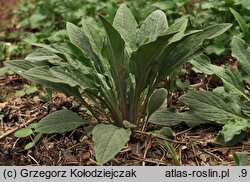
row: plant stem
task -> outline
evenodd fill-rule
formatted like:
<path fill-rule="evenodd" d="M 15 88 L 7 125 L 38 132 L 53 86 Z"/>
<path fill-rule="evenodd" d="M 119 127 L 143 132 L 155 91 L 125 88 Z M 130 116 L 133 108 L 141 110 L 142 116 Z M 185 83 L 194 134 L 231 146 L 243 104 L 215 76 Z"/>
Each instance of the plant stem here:
<path fill-rule="evenodd" d="M 119 107 L 116 101 L 116 98 L 113 98 L 112 100 L 112 94 L 110 97 L 109 93 L 105 92 L 102 88 L 100 90 L 101 94 L 103 97 L 103 99 L 98 96 L 96 97 L 100 98 L 101 101 L 105 104 L 106 104 L 106 105 L 110 111 L 117 126 L 122 127 L 123 127 L 123 119 L 121 118 L 121 114 L 119 112 Z"/>

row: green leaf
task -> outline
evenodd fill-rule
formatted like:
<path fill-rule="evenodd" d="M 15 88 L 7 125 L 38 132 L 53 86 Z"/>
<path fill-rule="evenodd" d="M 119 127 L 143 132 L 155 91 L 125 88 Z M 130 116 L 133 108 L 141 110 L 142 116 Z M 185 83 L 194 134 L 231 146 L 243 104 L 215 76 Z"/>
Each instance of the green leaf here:
<path fill-rule="evenodd" d="M 154 135 L 167 138 L 172 139 L 176 138 L 175 137 L 175 134 L 173 130 L 169 127 L 162 127 L 160 130 L 151 132 L 154 134 L 152 135 Z"/>
<path fill-rule="evenodd" d="M 71 67 L 66 68 L 62 67 L 54 67 L 50 69 L 50 70 L 53 76 L 57 78 L 60 78 L 61 82 L 65 83 L 73 87 L 79 86 L 84 90 L 89 88 L 90 89 L 94 89 L 98 86 L 96 86 L 99 82 L 92 74 L 86 73 L 80 70 L 69 68 Z"/>
<path fill-rule="evenodd" d="M 27 150 L 35 146 L 36 144 L 42 136 L 42 134 L 41 133 L 37 133 L 34 138 L 33 141 L 25 145 L 24 149 Z"/>
<path fill-rule="evenodd" d="M 186 94 L 182 96 L 178 99 L 188 105 L 193 114 L 197 116 L 201 119 L 207 121 L 211 121 L 211 123 L 218 124 L 227 124 L 228 120 L 235 119 L 245 119 L 241 112 L 241 107 L 235 103 L 232 99 L 233 98 L 226 98 L 221 95 L 217 93 L 205 91 L 200 92 L 196 91 L 191 91 Z"/>
<path fill-rule="evenodd" d="M 211 64 L 211 61 L 209 57 L 203 54 L 199 55 L 201 56 L 198 56 L 192 60 L 190 61 L 189 61 L 192 65 L 192 69 L 197 73 L 203 73 L 208 75 L 212 75 L 214 74 L 214 70 L 219 69 L 219 70 L 223 69 L 222 67 Z"/>
<path fill-rule="evenodd" d="M 28 17 L 29 20 L 28 21 L 32 29 L 38 28 L 39 27 L 43 25 L 43 21 L 46 17 L 47 16 L 42 14 L 39 12 L 35 12 L 37 13 L 33 13 L 30 17 Z"/>
<path fill-rule="evenodd" d="M 6 64 L 8 68 L 10 68 L 16 72 L 16 73 L 21 75 L 26 71 L 36 66 L 35 64 L 30 62 L 31 61 L 21 60 L 11 60 L 9 61 L 5 61 L 5 65 Z"/>
<path fill-rule="evenodd" d="M 246 153 L 240 153 L 239 155 L 238 153 L 239 162 L 239 166 L 248 166 L 249 165 L 248 154 Z"/>
<path fill-rule="evenodd" d="M 84 51 L 85 54 L 93 60 L 98 60 L 98 59 L 92 48 L 92 46 L 88 37 L 80 28 L 73 24 L 68 22 L 67 25 L 67 31 L 71 42 L 77 46 Z"/>
<path fill-rule="evenodd" d="M 123 122 L 124 127 L 127 128 L 136 128 L 137 126 L 125 120 Z"/>
<path fill-rule="evenodd" d="M 35 133 L 36 132 L 44 134 L 59 133 L 64 133 L 68 131 L 71 131 L 82 125 L 87 124 L 87 122 L 78 115 L 75 113 L 69 110 L 59 110 L 61 111 L 56 111 L 52 113 L 45 117 L 40 121 L 35 129 Z"/>
<path fill-rule="evenodd" d="M 103 48 L 103 43 L 104 39 L 100 31 L 93 26 L 93 22 L 90 22 L 84 19 L 82 19 L 82 27 L 81 27 L 83 32 L 85 33 L 89 40 L 89 44 L 90 43 L 93 50 L 97 55 L 97 56 L 101 57 L 101 51 Z"/>
<path fill-rule="evenodd" d="M 188 19 L 181 19 L 177 21 L 168 28 L 166 32 L 168 34 L 172 32 L 174 32 L 178 31 L 178 33 L 174 35 L 170 42 L 175 42 L 181 39 L 182 38 L 187 27 L 188 21 Z"/>
<path fill-rule="evenodd" d="M 30 143 L 26 144 L 24 148 L 26 150 L 28 150 L 36 145 L 35 144 L 34 142 L 28 142 Z"/>
<path fill-rule="evenodd" d="M 168 45 L 165 50 L 163 54 L 159 57 L 159 70 L 158 81 L 160 81 L 163 79 L 168 75 L 174 70 L 180 66 L 185 62 L 192 59 L 193 58 L 201 53 L 201 47 L 200 47 L 203 41 L 207 39 L 211 39 L 223 33 L 231 27 L 231 24 L 218 24 L 213 26 L 205 28 L 205 29 L 199 32 L 194 32 L 191 34 L 186 34 L 181 40 Z"/>
<path fill-rule="evenodd" d="M 68 95 L 73 96 L 74 96 L 80 100 L 82 100 L 82 98 L 77 88 L 75 87 L 70 87 L 66 82 L 65 84 L 65 80 L 57 78 L 49 71 L 49 67 L 45 66 L 38 66 L 40 67 L 35 67 L 29 70 L 22 73 L 22 76 L 27 79 L 31 80 L 36 83 L 40 84 L 45 87 L 53 89 L 57 91 L 62 92 Z M 12 62 L 16 62 L 18 61 L 14 61 Z M 70 82 L 69 84 L 71 84 Z"/>
<path fill-rule="evenodd" d="M 41 49 L 36 50 L 27 56 L 26 55 L 25 60 L 30 61 L 42 61 L 51 59 L 60 58 L 52 52 L 44 48 L 39 48 Z"/>
<path fill-rule="evenodd" d="M 149 118 L 148 122 L 151 123 L 160 125 L 169 126 L 174 126 L 183 122 L 183 119 L 179 113 L 171 112 L 173 111 L 166 108 L 161 108 L 157 110 L 149 117 Z"/>
<path fill-rule="evenodd" d="M 68 61 L 71 61 L 70 58 L 75 59 L 71 62 L 70 63 L 73 67 L 77 69 L 78 68 L 82 68 L 80 69 L 85 70 L 87 69 L 93 71 L 94 67 L 93 63 L 90 59 L 86 57 L 82 50 L 83 49 L 81 49 L 74 44 L 68 41 L 66 41 L 66 43 L 68 47 L 72 52 L 74 54 L 74 58 L 73 55 L 70 57 L 68 57 Z"/>
<path fill-rule="evenodd" d="M 102 165 L 103 164 L 107 162 L 116 156 L 128 141 L 131 134 L 131 132 L 129 129 L 125 130 L 126 129 L 115 127 L 117 126 L 100 124 L 94 128 L 92 132 L 94 144 L 94 148 L 97 162 Z"/>
<path fill-rule="evenodd" d="M 246 44 L 243 40 L 236 36 L 234 36 L 231 43 L 232 55 L 233 56 L 237 58 L 238 63 L 238 67 L 244 79 L 249 83 L 250 83 L 250 54 L 249 45 Z"/>
<path fill-rule="evenodd" d="M 25 89 L 26 94 L 30 94 L 34 93 L 38 91 L 37 87 L 29 87 Z"/>
<path fill-rule="evenodd" d="M 210 59 L 206 56 L 202 54 L 193 60 L 189 62 L 195 67 L 193 69 L 197 72 L 202 72 L 209 75 L 215 75 L 221 79 L 224 85 L 225 91 L 233 93 L 235 93 L 244 97 L 248 100 L 250 100 L 246 94 L 245 95 L 245 90 L 243 84 L 241 76 L 237 71 L 230 67 L 222 67 L 213 65 L 210 63 Z"/>
<path fill-rule="evenodd" d="M 236 165 L 239 166 L 240 162 L 238 155 L 233 151 L 232 150 L 232 154 Z"/>
<path fill-rule="evenodd" d="M 110 70 L 112 78 L 110 78 L 112 82 L 113 83 L 114 83 L 115 90 L 117 93 L 118 99 L 119 97 L 118 102 L 120 105 L 122 115 L 126 120 L 127 110 L 127 95 L 128 85 L 127 85 L 129 74 L 129 61 L 128 54 L 125 48 L 125 42 L 122 38 L 118 31 L 103 17 L 99 15 L 99 18 L 106 31 L 108 37 L 107 40 L 107 45 L 105 48 L 105 57 L 108 61 L 109 62 Z M 120 122 L 120 126 L 124 120 L 120 117 L 116 117 L 116 122 Z M 113 100 L 111 104 L 117 103 L 111 97 L 110 100 Z M 121 112 L 117 110 L 119 108 L 115 108 L 116 111 Z"/>
<path fill-rule="evenodd" d="M 20 138 L 26 137 L 31 135 L 32 133 L 33 135 L 33 132 L 31 128 L 23 128 L 18 130 L 14 133 L 14 135 L 15 137 Z"/>
<path fill-rule="evenodd" d="M 243 18 L 238 12 L 231 8 L 230 9 L 231 13 L 233 14 L 239 25 L 245 37 L 247 38 L 249 35 L 250 34 L 248 26 L 246 22 Z"/>
<path fill-rule="evenodd" d="M 26 95 L 25 91 L 24 90 L 20 90 L 16 92 L 15 95 L 17 97 L 22 97 Z"/>
<path fill-rule="evenodd" d="M 51 72 L 50 73 L 49 66 L 40 66 L 38 67 L 34 67 L 25 72 L 24 72 L 22 76 L 26 77 L 31 80 L 38 83 L 43 84 L 47 82 L 62 83 L 68 83 L 63 79 L 65 78 L 59 78 L 55 77 Z M 43 80 L 45 81 L 42 81 Z"/>
<path fill-rule="evenodd" d="M 181 166 L 181 162 L 178 160 L 178 156 L 171 144 L 167 141 L 165 140 L 160 140 L 160 143 L 165 146 L 172 157 L 173 162 L 175 166 Z"/>
<path fill-rule="evenodd" d="M 118 31 L 103 17 L 101 16 L 99 16 L 99 18 L 105 29 L 108 36 L 108 41 L 107 43 L 108 49 L 106 49 L 106 57 L 107 57 L 111 68 L 110 68 L 114 78 L 115 81 L 116 79 L 119 83 L 120 82 L 126 78 L 128 70 L 128 59 L 125 50 L 125 43 Z"/>
<path fill-rule="evenodd" d="M 136 33 L 138 29 L 138 25 L 133 15 L 130 10 L 125 6 L 127 5 L 122 4 L 117 11 L 117 12 L 114 19 L 113 26 L 117 29 L 124 39 L 128 44 L 133 50 L 136 49 L 137 45 L 136 44 Z"/>
<path fill-rule="evenodd" d="M 148 122 L 151 123 L 159 125 L 167 126 L 171 127 L 182 123 L 186 123 L 189 127 L 193 127 L 202 124 L 209 123 L 209 121 L 205 119 L 200 118 L 197 116 L 192 115 L 194 114 L 188 113 L 180 113 L 176 111 L 171 108 L 160 108 L 152 114 L 149 118 Z"/>
<path fill-rule="evenodd" d="M 146 78 L 150 77 L 150 71 L 152 71 L 152 65 L 156 64 L 158 60 L 157 59 L 168 43 L 168 41 L 173 35 L 177 33 L 178 32 L 174 32 L 172 33 L 158 37 L 155 41 L 142 45 L 136 50 L 132 53 L 131 57 L 130 68 L 131 66 L 131 71 L 135 76 L 136 84 L 142 88 L 138 89 L 143 89 L 147 86 L 148 82 L 144 80 L 148 80 Z"/>
<path fill-rule="evenodd" d="M 164 12 L 160 10 L 155 10 L 157 11 L 152 12 L 146 19 L 138 31 L 137 36 L 137 44 L 140 45 L 150 42 L 155 41 L 157 37 L 161 36 L 167 30 L 168 26 L 168 22 L 166 16 Z"/>
<path fill-rule="evenodd" d="M 236 165 L 239 166 L 247 166 L 249 165 L 248 154 L 246 153 L 241 153 L 237 154 L 233 151 L 232 150 L 232 154 Z"/>
<path fill-rule="evenodd" d="M 148 103 L 148 116 L 150 116 L 150 115 L 161 107 L 165 101 L 167 97 L 168 92 L 167 91 L 166 89 L 162 88 L 156 90 L 155 91 L 151 96 Z"/>
<path fill-rule="evenodd" d="M 4 75 L 8 72 L 9 68 L 7 67 L 3 67 L 1 68 L 0 69 L 0 77 Z"/>
<path fill-rule="evenodd" d="M 233 119 L 235 120 L 231 120 L 225 125 L 223 127 L 219 134 L 223 136 L 225 142 L 227 143 L 231 141 L 235 137 L 248 129 L 250 129 L 250 120 L 244 119 Z"/>
<path fill-rule="evenodd" d="M 175 82 L 176 86 L 181 89 L 184 89 L 189 87 L 190 83 L 190 81 L 188 80 L 183 81 L 180 79 L 176 79 Z"/>

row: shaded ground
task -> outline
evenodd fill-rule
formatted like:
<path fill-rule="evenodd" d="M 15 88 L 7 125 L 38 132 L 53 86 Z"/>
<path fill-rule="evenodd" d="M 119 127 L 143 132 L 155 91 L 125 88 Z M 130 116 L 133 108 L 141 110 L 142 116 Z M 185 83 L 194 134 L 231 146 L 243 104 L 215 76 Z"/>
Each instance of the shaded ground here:
<path fill-rule="evenodd" d="M 9 27 L 15 23 L 16 19 L 14 16 L 13 11 L 19 1 L 20 0 L 0 0 L 0 15 L 1 13 L 0 20 L 0 31 L 2 31 L 6 29 L 8 27 Z"/>
<path fill-rule="evenodd" d="M 40 88 L 37 93 L 21 98 L 14 97 L 14 93 L 30 83 L 16 75 L 10 76 L 0 77 L 0 165 L 97 165 L 95 161 L 95 155 L 93 149 L 93 142 L 87 134 L 86 128 L 80 127 L 73 131 L 62 135 L 58 134 L 52 135 L 44 135 L 35 147 L 29 150 L 24 150 L 24 145 L 31 141 L 29 137 L 20 139 L 14 138 L 13 133 L 18 129 L 24 127 L 33 122 L 37 122 L 46 115 L 56 110 L 65 109 L 70 109 L 87 119 L 93 120 L 95 119 L 80 107 L 82 106 L 73 104 L 73 98 L 67 98 L 61 94 L 53 94 L 53 102 L 41 102 L 37 96 L 45 94 Z M 232 150 L 239 152 L 244 152 L 250 154 L 250 142 L 244 141 L 236 146 L 232 147 L 222 147 L 214 142 L 217 134 L 220 129 L 222 129 L 207 125 L 190 129 L 184 126 L 178 126 L 173 129 L 176 133 L 176 138 L 169 141 L 174 147 L 183 165 L 188 165 L 201 166 L 222 165 L 229 166 L 234 164 L 231 153 Z M 105 165 L 173 165 L 171 156 L 163 146 L 159 145 L 156 138 L 143 132 L 137 131 L 132 137 L 130 141 L 114 159 Z M 0 31 L 5 29 L 10 23 L 15 21 L 12 11 L 18 0 L 0 0 Z M 192 73 L 188 77 L 192 85 L 195 89 L 204 90 L 208 88 L 214 88 L 220 84 L 217 80 Z M 154 126 L 149 127 L 154 129 Z"/>
<path fill-rule="evenodd" d="M 27 150 L 23 149 L 26 144 L 32 140 L 29 137 L 20 139 L 15 138 L 12 132 L 21 127 L 25 127 L 27 123 L 36 122 L 48 114 L 56 110 L 65 109 L 70 109 L 88 119 L 94 119 L 83 110 L 81 109 L 80 105 L 76 105 L 72 104 L 74 98 L 67 98 L 61 94 L 54 94 L 52 102 L 43 103 L 38 98 L 38 94 L 43 95 L 44 93 L 41 89 L 38 93 L 28 96 L 22 98 L 10 97 L 7 102 L 0 104 L 0 112 L 5 115 L 0 127 L 0 165 L 97 165 L 95 161 L 95 155 L 93 149 L 93 143 L 90 137 L 86 134 L 85 129 L 81 127 L 73 131 L 62 135 L 58 134 L 52 135 L 45 135 L 34 148 Z M 220 129 L 213 126 L 206 126 L 189 129 L 184 126 L 177 126 L 174 130 L 176 133 L 176 138 L 173 140 L 169 140 L 174 147 L 178 155 L 181 159 L 183 165 L 205 166 L 216 165 L 234 165 L 231 153 L 232 149 L 237 152 L 250 152 L 250 142 L 245 142 L 233 147 L 222 147 L 214 142 L 217 134 Z M 133 165 L 137 166 L 146 165 L 173 165 L 172 160 L 170 155 L 164 147 L 158 144 L 156 138 L 143 132 L 137 131 L 132 137 L 130 141 L 116 157 L 106 165 Z M 15 85 L 15 81 L 7 84 L 5 88 L 9 89 Z"/>

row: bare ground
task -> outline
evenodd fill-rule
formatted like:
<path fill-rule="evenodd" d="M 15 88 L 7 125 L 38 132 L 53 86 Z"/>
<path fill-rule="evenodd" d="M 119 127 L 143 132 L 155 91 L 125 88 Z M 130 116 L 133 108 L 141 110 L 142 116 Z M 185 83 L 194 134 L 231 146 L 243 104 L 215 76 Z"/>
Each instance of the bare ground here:
<path fill-rule="evenodd" d="M 94 118 L 89 115 L 79 106 L 73 105 L 73 98 L 68 98 L 61 94 L 54 94 L 52 102 L 42 103 L 37 97 L 45 93 L 41 90 L 35 94 L 19 98 L 10 95 L 14 92 L 18 84 L 25 84 L 28 82 L 14 75 L 13 77 L 5 77 L 1 79 L 0 89 L 9 90 L 9 96 L 6 102 L 0 103 L 0 111 L 4 116 L 3 120 L 0 127 L 0 165 L 97 165 L 93 148 L 93 143 L 90 137 L 86 135 L 85 128 L 81 127 L 71 132 L 64 134 L 44 135 L 35 147 L 29 150 L 24 150 L 24 145 L 31 141 L 30 137 L 18 139 L 12 135 L 18 128 L 24 127 L 32 122 L 37 122 L 46 115 L 56 110 L 65 109 L 70 109 L 87 119 L 94 120 Z M 214 142 L 217 134 L 221 128 L 207 125 L 190 129 L 184 126 L 178 126 L 173 129 L 176 133 L 176 138 L 169 141 L 174 147 L 183 165 L 197 166 L 226 165 L 224 166 L 235 165 L 231 153 L 233 149 L 236 153 L 243 152 L 250 154 L 250 142 L 244 141 L 236 146 L 232 147 L 223 147 Z M 148 165 L 173 165 L 171 156 L 163 146 L 159 145 L 156 138 L 144 132 L 136 131 L 130 141 L 118 155 L 111 161 L 105 165 L 133 165 L 137 166 Z M 151 129 L 156 126 L 150 126 Z"/>
<path fill-rule="evenodd" d="M 44 135 L 35 147 L 29 150 L 24 150 L 24 145 L 31 141 L 30 137 L 19 139 L 14 137 L 13 134 L 17 129 L 24 127 L 31 123 L 36 122 L 48 114 L 56 110 L 65 109 L 70 109 L 87 119 L 93 120 L 95 119 L 78 106 L 74 106 L 73 102 L 73 98 L 68 98 L 61 94 L 54 94 L 52 102 L 45 103 L 40 101 L 38 95 L 44 95 L 44 92 L 41 88 L 37 93 L 20 98 L 15 98 L 14 93 L 30 83 L 16 75 L 10 76 L 0 77 L 0 115 L 5 116 L 0 121 L 0 165 L 97 165 L 93 148 L 93 143 L 90 137 L 86 133 L 86 128 L 80 127 L 73 131 L 62 135 L 58 134 L 52 135 Z M 250 156 L 250 141 L 243 141 L 235 147 L 224 147 L 215 143 L 215 139 L 218 132 L 221 128 L 207 125 L 190 129 L 184 126 L 178 126 L 173 129 L 176 133 L 176 138 L 169 141 L 174 147 L 183 165 L 198 166 L 212 166 L 217 165 L 226 166 L 235 165 L 231 153 L 233 149 L 236 153 L 245 152 Z M 132 165 L 136 166 L 153 165 L 173 165 L 172 159 L 165 147 L 159 145 L 156 138 L 144 132 L 136 131 L 129 142 L 117 156 L 105 165 Z M 0 0 L 0 31 L 4 30 L 12 24 L 16 20 L 12 12 L 18 1 L 16 0 Z M 202 75 L 188 75 L 193 86 L 197 89 L 205 89 L 218 86 L 218 81 L 208 78 L 204 79 Z M 155 128 L 155 126 L 150 126 L 149 129 Z"/>

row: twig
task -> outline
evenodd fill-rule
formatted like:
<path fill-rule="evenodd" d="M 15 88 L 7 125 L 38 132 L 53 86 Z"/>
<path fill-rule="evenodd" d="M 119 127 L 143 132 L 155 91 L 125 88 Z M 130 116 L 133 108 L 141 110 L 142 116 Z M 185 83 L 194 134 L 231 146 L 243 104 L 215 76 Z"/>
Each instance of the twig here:
<path fill-rule="evenodd" d="M 155 160 L 144 158 L 146 159 L 134 156 L 130 156 L 133 158 L 137 160 L 144 161 L 144 162 L 153 163 L 159 165 L 167 165 L 165 163 L 159 160 L 153 159 Z"/>
<path fill-rule="evenodd" d="M 224 161 L 220 158 L 214 154 L 204 149 L 203 150 L 203 151 L 211 155 L 215 158 L 219 160 L 223 163 Z"/>
<path fill-rule="evenodd" d="M 24 80 L 21 78 L 13 78 L 9 79 L 2 79 L 1 78 L 0 83 L 6 83 L 4 84 L 14 81 Z"/>
<path fill-rule="evenodd" d="M 89 161 L 90 161 L 98 166 L 100 166 L 100 164 L 99 164 L 94 160 L 90 158 L 89 157 Z"/>
<path fill-rule="evenodd" d="M 200 165 L 198 161 L 196 152 L 192 143 L 191 145 L 194 155 L 195 160 L 197 164 L 198 167 Z"/>
<path fill-rule="evenodd" d="M 29 154 L 28 153 L 28 157 L 29 157 L 39 166 L 40 166 L 39 162 L 33 157 Z"/>
<path fill-rule="evenodd" d="M 143 159 L 145 159 L 147 155 L 148 151 L 151 147 L 151 138 L 150 140 L 146 145 L 145 151 L 144 152 Z M 142 166 L 145 166 L 145 161 L 143 161 L 142 164 Z"/>
<path fill-rule="evenodd" d="M 189 86 L 192 88 L 197 88 L 202 87 L 204 83 L 197 83 Z"/>
<path fill-rule="evenodd" d="M 35 118 L 28 120 L 26 123 L 22 124 L 19 126 L 13 129 L 12 129 L 0 136 L 0 140 L 13 133 L 19 129 L 24 127 L 29 124 L 35 121 L 37 119 Z"/>
<path fill-rule="evenodd" d="M 177 136 L 187 132 L 193 129 L 194 128 L 190 128 L 188 129 L 175 134 L 175 136 Z"/>
<path fill-rule="evenodd" d="M 160 139 L 168 141 L 174 143 L 181 144 L 185 145 L 187 143 L 183 142 L 169 139 L 164 137 L 158 136 L 153 135 L 155 137 Z M 145 132 L 141 131 L 137 131 L 139 130 L 135 131 L 135 132 L 144 134 L 149 135 L 151 135 L 153 134 Z"/>

